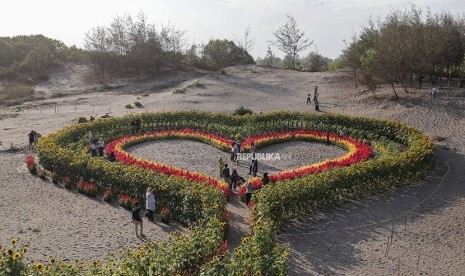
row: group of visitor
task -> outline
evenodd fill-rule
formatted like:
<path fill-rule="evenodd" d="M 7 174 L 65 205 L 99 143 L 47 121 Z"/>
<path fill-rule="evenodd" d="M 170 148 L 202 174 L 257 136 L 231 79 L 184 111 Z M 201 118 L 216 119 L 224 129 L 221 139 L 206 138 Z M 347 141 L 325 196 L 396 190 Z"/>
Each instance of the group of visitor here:
<path fill-rule="evenodd" d="M 97 140 L 98 139 L 93 139 L 91 143 L 91 149 L 92 155 L 93 157 L 98 156 L 102 157 L 103 155 L 104 157 L 104 149 L 105 145 L 104 141 L 102 137 L 101 137 Z"/>

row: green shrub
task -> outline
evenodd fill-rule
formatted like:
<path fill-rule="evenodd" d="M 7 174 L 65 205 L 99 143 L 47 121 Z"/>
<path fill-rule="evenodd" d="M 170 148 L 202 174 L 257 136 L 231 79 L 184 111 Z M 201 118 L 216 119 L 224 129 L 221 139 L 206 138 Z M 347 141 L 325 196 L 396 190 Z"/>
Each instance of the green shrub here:
<path fill-rule="evenodd" d="M 138 101 L 137 101 L 133 103 L 135 104 L 134 105 L 139 108 L 143 107 L 142 103 Z"/>
<path fill-rule="evenodd" d="M 125 107 L 127 109 L 133 109 L 134 107 L 130 104 L 126 104 Z"/>
<path fill-rule="evenodd" d="M 79 117 L 78 119 L 78 123 L 84 123 L 88 122 L 88 119 L 85 117 Z"/>
<path fill-rule="evenodd" d="M 185 88 L 177 88 L 173 90 L 172 93 L 173 94 L 181 94 L 185 92 Z"/>
<path fill-rule="evenodd" d="M 238 106 L 233 113 L 233 115 L 237 115 L 241 116 L 249 114 L 248 115 L 254 114 L 252 113 L 254 112 L 250 109 L 246 108 L 243 106 Z"/>

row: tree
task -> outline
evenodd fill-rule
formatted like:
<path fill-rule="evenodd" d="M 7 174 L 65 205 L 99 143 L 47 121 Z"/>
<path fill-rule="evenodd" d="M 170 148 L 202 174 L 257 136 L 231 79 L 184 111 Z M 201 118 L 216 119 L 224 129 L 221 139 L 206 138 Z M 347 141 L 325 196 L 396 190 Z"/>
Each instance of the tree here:
<path fill-rule="evenodd" d="M 245 70 L 247 69 L 247 65 L 250 61 L 249 54 L 250 52 L 253 48 L 255 41 L 255 36 L 254 38 L 250 38 L 250 31 L 252 30 L 248 26 L 244 32 L 243 40 L 242 41 L 238 41 L 237 43 L 242 50 L 242 57 Z"/>
<path fill-rule="evenodd" d="M 307 69 L 311 72 L 320 72 L 327 71 L 328 69 L 329 64 L 331 61 L 331 59 L 327 58 L 316 52 L 310 52 L 301 62 L 301 66 L 304 68 L 309 68 Z"/>
<path fill-rule="evenodd" d="M 236 45 L 233 41 L 216 39 L 212 39 L 203 48 L 203 57 L 207 66 L 213 69 L 219 69 L 224 73 L 223 69 L 228 66 L 236 65 L 244 63 L 244 55 L 246 63 L 254 63 L 253 58 L 246 52 L 241 48 Z"/>
<path fill-rule="evenodd" d="M 88 52 L 91 61 L 95 71 L 99 76 L 100 78 L 104 78 L 106 72 L 109 67 L 110 59 L 109 50 L 110 40 L 108 34 L 107 28 L 103 26 L 99 26 L 94 28 L 86 34 L 85 39 L 85 47 Z"/>
<path fill-rule="evenodd" d="M 268 46 L 267 52 L 263 60 L 263 64 L 267 66 L 273 66 L 275 63 L 275 56 L 270 46 Z"/>
<path fill-rule="evenodd" d="M 296 63 L 298 54 L 306 49 L 313 44 L 313 41 L 309 41 L 309 38 L 305 38 L 305 32 L 298 29 L 296 21 L 293 16 L 287 15 L 288 20 L 285 25 L 281 26 L 277 31 L 273 32 L 274 37 L 275 36 L 276 40 L 271 43 L 277 47 L 281 51 L 285 54 L 285 57 L 289 62 L 288 66 L 292 69 L 296 69 Z"/>

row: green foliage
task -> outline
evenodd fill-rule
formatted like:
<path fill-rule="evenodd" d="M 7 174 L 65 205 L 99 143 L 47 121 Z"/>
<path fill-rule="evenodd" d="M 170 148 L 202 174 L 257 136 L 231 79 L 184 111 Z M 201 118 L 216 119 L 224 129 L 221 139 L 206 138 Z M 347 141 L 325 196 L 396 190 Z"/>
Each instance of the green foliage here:
<path fill-rule="evenodd" d="M 127 109 L 133 109 L 134 107 L 130 104 L 126 104 L 125 107 Z"/>
<path fill-rule="evenodd" d="M 333 72 L 344 68 L 344 66 L 343 62 L 341 58 L 336 58 L 335 60 L 331 61 L 328 65 L 328 70 L 329 72 Z"/>
<path fill-rule="evenodd" d="M 250 109 L 246 108 L 243 106 L 238 106 L 233 113 L 233 115 L 238 115 L 242 116 L 245 115 L 249 115 L 253 114 L 253 111 Z"/>
<path fill-rule="evenodd" d="M 216 39 L 212 39 L 204 46 L 203 51 L 204 60 L 207 67 L 211 69 L 219 69 L 221 70 L 228 66 L 243 64 L 253 64 L 255 63 L 252 57 L 244 50 L 236 45 L 233 41 Z"/>
<path fill-rule="evenodd" d="M 307 68 L 309 72 L 323 72 L 328 70 L 328 67 L 331 61 L 331 59 L 327 58 L 316 52 L 310 52 L 307 56 L 300 61 L 301 65 L 299 65 L 303 68 Z"/>
<path fill-rule="evenodd" d="M 78 119 L 78 123 L 84 123 L 88 122 L 88 119 L 85 117 L 79 117 Z"/>
<path fill-rule="evenodd" d="M 137 101 L 133 103 L 135 104 L 134 105 L 139 108 L 142 108 L 143 106 L 143 104 L 141 102 Z"/>
<path fill-rule="evenodd" d="M 52 68 L 58 61 L 66 61 L 68 56 L 68 48 L 60 41 L 48 38 L 42 35 L 31 35 L 28 36 L 0 37 L 0 67 L 7 68 L 0 72 L 0 78 L 18 79 L 20 73 L 32 74 L 34 78 L 41 75 L 45 75 L 47 69 Z"/>
<path fill-rule="evenodd" d="M 185 88 L 175 88 L 174 90 L 173 88 L 172 94 L 183 94 L 185 92 Z"/>

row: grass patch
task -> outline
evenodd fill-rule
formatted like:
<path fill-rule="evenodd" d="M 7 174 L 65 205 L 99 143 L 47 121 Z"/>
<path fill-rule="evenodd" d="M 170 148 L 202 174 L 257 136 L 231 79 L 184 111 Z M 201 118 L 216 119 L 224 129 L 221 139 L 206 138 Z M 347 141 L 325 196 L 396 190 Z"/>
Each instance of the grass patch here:
<path fill-rule="evenodd" d="M 238 106 L 233 113 L 233 115 L 238 115 L 242 116 L 248 114 L 250 115 L 254 113 L 253 112 L 251 109 L 247 108 L 246 108 L 243 106 Z"/>
<path fill-rule="evenodd" d="M 193 82 L 186 87 L 189 88 L 197 88 L 205 86 L 198 81 L 195 81 Z"/>
<path fill-rule="evenodd" d="M 172 91 L 172 94 L 181 94 L 185 92 L 188 88 L 196 88 L 203 87 L 205 86 L 198 81 L 195 81 L 182 88 L 177 88 Z"/>
<path fill-rule="evenodd" d="M 146 93 L 142 94 L 142 97 L 148 97 L 149 95 L 149 93 Z"/>
<path fill-rule="evenodd" d="M 130 104 L 126 104 L 125 107 L 127 109 L 133 109 L 134 107 Z"/>
<path fill-rule="evenodd" d="M 172 93 L 173 94 L 181 94 L 185 92 L 185 88 L 177 88 L 173 90 Z"/>
<path fill-rule="evenodd" d="M 33 95 L 35 91 L 32 87 L 32 86 L 21 84 L 6 84 L 0 91 L 0 103 L 3 103 L 8 101 L 23 100 L 28 98 Z"/>
<path fill-rule="evenodd" d="M 143 104 L 141 102 L 137 101 L 133 103 L 135 104 L 134 105 L 139 108 L 142 108 L 143 106 Z"/>

